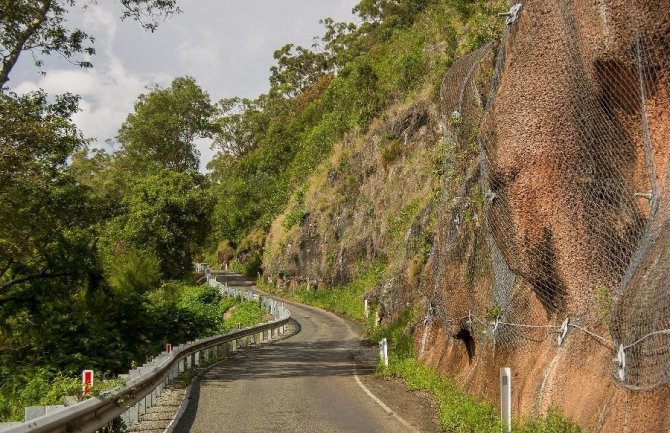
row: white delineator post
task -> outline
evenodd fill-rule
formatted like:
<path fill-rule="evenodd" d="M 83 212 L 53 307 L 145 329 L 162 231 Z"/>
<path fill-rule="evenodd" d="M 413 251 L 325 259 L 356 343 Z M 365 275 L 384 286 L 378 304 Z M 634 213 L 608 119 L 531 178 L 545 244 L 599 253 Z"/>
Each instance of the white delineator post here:
<path fill-rule="evenodd" d="M 388 339 L 384 338 L 379 342 L 379 355 L 385 367 L 388 367 L 388 349 L 387 340 Z"/>
<path fill-rule="evenodd" d="M 511 411 L 511 369 L 508 367 L 502 367 L 500 370 L 500 381 L 501 403 L 501 409 L 502 431 L 505 432 L 511 432 L 511 424 L 512 420 Z"/>
<path fill-rule="evenodd" d="M 364 300 L 364 316 L 367 318 L 369 315 L 369 309 L 368 300 L 366 297 Z"/>

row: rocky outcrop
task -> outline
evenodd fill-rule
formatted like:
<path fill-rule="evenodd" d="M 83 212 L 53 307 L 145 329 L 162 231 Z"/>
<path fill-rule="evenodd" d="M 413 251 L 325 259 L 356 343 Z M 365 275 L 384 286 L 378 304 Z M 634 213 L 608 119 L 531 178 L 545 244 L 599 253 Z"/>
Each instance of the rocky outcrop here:
<path fill-rule="evenodd" d="M 487 46 L 455 62 L 445 77 L 438 105 L 427 98 L 395 107 L 363 137 L 342 144 L 273 227 L 266 244 L 265 270 L 268 275 L 285 283 L 332 286 L 350 281 L 360 270 L 360 264 L 381 259 L 388 265 L 383 280 L 368 295 L 379 303 L 387 321 L 399 316 L 410 305 L 420 305 L 421 314 L 412 327 L 419 359 L 456 379 L 476 395 L 496 401 L 499 366 L 510 366 L 514 373 L 514 416 L 541 412 L 555 405 L 593 432 L 636 432 L 667 431 L 670 418 L 667 400 L 670 396 L 670 286 L 667 262 L 670 249 L 669 165 L 670 138 L 670 3 L 647 1 L 600 0 L 596 2 L 526 0 L 517 21 L 508 26 L 501 47 Z"/>

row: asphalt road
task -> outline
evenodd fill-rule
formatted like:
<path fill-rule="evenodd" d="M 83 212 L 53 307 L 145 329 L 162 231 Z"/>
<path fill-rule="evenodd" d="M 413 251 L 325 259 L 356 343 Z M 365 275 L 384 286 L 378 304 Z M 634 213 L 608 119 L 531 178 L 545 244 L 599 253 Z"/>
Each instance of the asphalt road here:
<path fill-rule="evenodd" d="M 213 433 L 217 432 L 302 432 L 307 433 L 328 432 L 407 432 L 406 428 L 364 393 L 354 379 L 354 374 L 370 374 L 356 367 L 354 359 L 359 347 L 359 338 L 348 323 L 335 315 L 307 307 L 291 304 L 290 310 L 297 323 L 296 334 L 283 340 L 234 357 L 213 367 L 194 383 L 192 395 L 186 410 L 175 428 L 175 432 Z M 239 278 L 226 276 L 232 286 L 250 285 Z"/>

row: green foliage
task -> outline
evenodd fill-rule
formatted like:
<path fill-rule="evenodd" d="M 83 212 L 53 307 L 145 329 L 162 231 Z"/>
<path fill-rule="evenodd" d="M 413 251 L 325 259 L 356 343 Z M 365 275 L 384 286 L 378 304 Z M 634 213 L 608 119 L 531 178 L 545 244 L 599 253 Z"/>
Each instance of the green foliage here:
<path fill-rule="evenodd" d="M 118 139 L 123 146 L 120 156 L 129 160 L 128 166 L 136 173 L 150 171 L 154 166 L 158 169 L 168 169 L 182 172 L 199 170 L 198 152 L 194 145 L 197 138 L 211 138 L 218 129 L 212 118 L 216 109 L 210 102 L 209 95 L 198 86 L 192 77 L 180 77 L 173 80 L 169 88 L 164 89 L 154 86 L 148 94 L 140 95 L 135 105 L 135 112 L 130 114 L 119 130 Z"/>
<path fill-rule="evenodd" d="M 269 319 L 267 310 L 263 309 L 260 302 L 244 302 L 234 307 L 229 317 L 226 319 L 222 329 L 223 332 L 234 329 L 236 328 L 238 324 L 243 327 L 251 326 Z"/>
<path fill-rule="evenodd" d="M 387 230 L 389 238 L 397 238 L 403 236 L 405 232 L 409 229 L 419 213 L 421 209 L 420 202 L 416 199 L 411 200 L 396 214 L 389 216 L 387 223 Z"/>
<path fill-rule="evenodd" d="M 108 274 L 107 279 L 111 287 L 118 291 L 130 293 L 134 291 L 140 293 L 146 292 L 157 287 L 161 278 L 160 265 L 160 261 L 154 254 L 132 249 L 122 254 L 116 254 L 108 258 Z"/>
<path fill-rule="evenodd" d="M 39 369 L 31 374 L 30 378 L 22 388 L 12 388 L 10 384 L 0 384 L 0 419 L 22 421 L 24 414 L 24 407 L 34 405 L 56 405 L 63 404 L 65 396 L 74 396 L 80 400 L 84 398 L 82 394 L 81 377 L 69 377 L 58 374 L 54 376 L 44 369 Z M 119 379 L 110 379 L 103 377 L 95 377 L 92 395 L 97 395 L 110 390 L 119 388 L 124 385 L 124 381 Z"/>
<path fill-rule="evenodd" d="M 444 72 L 454 59 L 457 52 L 464 53 L 497 36 L 503 22 L 491 11 L 496 8 L 487 1 L 465 2 L 454 0 L 363 0 L 355 7 L 363 22 L 359 25 L 335 22 L 327 17 L 324 21 L 323 50 L 285 45 L 274 54 L 278 64 L 271 69 L 271 91 L 253 100 L 234 98 L 220 102 L 220 132 L 216 139 L 219 152 L 209 166 L 218 201 L 215 207 L 212 249 L 219 240 L 226 239 L 235 247 L 251 232 L 258 229 L 267 231 L 275 218 L 285 210 L 293 193 L 304 184 L 306 179 L 331 152 L 334 144 L 349 134 L 358 134 L 366 130 L 374 118 L 393 102 L 405 99 L 423 87 L 440 88 Z M 399 140 L 388 140 L 381 152 L 384 166 L 393 163 L 403 150 Z M 286 227 L 297 224 L 300 209 L 289 210 Z"/>
<path fill-rule="evenodd" d="M 283 223 L 283 227 L 288 230 L 301 221 L 305 217 L 306 212 L 304 208 L 299 207 L 293 209 L 288 213 L 287 213 Z"/>
<path fill-rule="evenodd" d="M 105 317 L 73 322 L 79 314 L 64 315 L 61 311 L 59 319 L 51 324 L 60 336 L 58 340 L 52 339 L 50 349 L 63 351 L 58 357 L 60 364 L 52 362 L 49 367 L 25 366 L 20 369 L 9 370 L 6 366 L 0 371 L 0 420 L 14 420 L 22 418 L 24 406 L 33 405 L 61 404 L 63 397 L 70 395 L 81 397 L 81 380 L 78 376 L 83 369 L 94 368 L 98 376 L 93 390 L 95 394 L 124 384 L 117 379 L 106 379 L 106 372 L 118 373 L 128 369 L 132 361 L 139 363 L 161 351 L 166 343 L 181 344 L 194 339 L 217 334 L 233 329 L 238 322 L 247 327 L 267 318 L 267 313 L 258 302 L 243 302 L 234 298 L 223 298 L 216 288 L 208 285 L 194 286 L 173 282 L 168 282 L 159 287 L 141 295 L 135 292 L 125 294 L 112 300 L 105 298 L 102 303 L 110 310 Z M 70 311 L 80 309 L 85 305 L 68 305 Z M 233 313 L 224 322 L 223 315 L 230 309 Z M 92 332 L 86 332 L 84 326 L 92 327 Z M 82 345 L 87 346 L 82 353 Z"/>
<path fill-rule="evenodd" d="M 402 145 L 398 139 L 394 138 L 384 142 L 381 153 L 382 159 L 382 167 L 386 168 L 391 164 L 399 157 L 402 152 Z"/>
<path fill-rule="evenodd" d="M 377 260 L 363 270 L 355 280 L 348 284 L 343 286 L 320 290 L 313 288 L 301 287 L 291 292 L 282 292 L 281 295 L 300 302 L 320 307 L 359 321 L 364 320 L 363 301 L 366 292 L 375 287 L 380 280 L 385 270 L 385 264 L 381 261 Z M 276 288 L 270 286 L 259 280 L 258 285 L 269 291 L 276 291 Z"/>
<path fill-rule="evenodd" d="M 155 318 L 156 334 L 161 336 L 161 348 L 164 339 L 170 336 L 171 340 L 164 343 L 175 341 L 176 344 L 203 336 L 216 334 L 222 326 L 222 312 L 220 306 L 223 298 L 216 288 L 207 285 L 197 286 L 190 286 L 173 282 L 164 283 L 159 289 L 149 293 L 150 309 Z"/>
<path fill-rule="evenodd" d="M 86 143 L 71 122 L 71 116 L 76 112 L 78 99 L 70 95 L 60 96 L 51 104 L 42 91 L 22 96 L 0 94 L 0 184 L 4 186 L 0 190 L 0 303 L 34 298 L 35 294 L 45 294 L 51 291 L 57 296 L 60 291 L 67 290 L 66 285 L 60 286 L 60 279 L 67 279 L 71 285 L 87 278 L 85 270 L 92 263 L 88 256 L 93 238 L 91 227 L 94 222 L 95 209 L 88 200 L 88 190 L 74 180 L 67 170 L 67 158 L 75 151 L 84 147 Z"/>
<path fill-rule="evenodd" d="M 138 181 L 121 203 L 127 211 L 110 222 L 104 241 L 104 251 L 107 256 L 125 253 L 133 249 L 148 251 L 156 257 L 160 257 L 160 266 L 163 276 L 170 278 L 177 278 L 192 267 L 193 258 L 199 246 L 203 244 L 209 230 L 209 217 L 213 204 L 213 200 L 208 190 L 204 189 L 201 180 L 192 174 L 164 169 L 157 174 L 148 176 Z"/>
<path fill-rule="evenodd" d="M 513 427 L 513 433 L 586 433 L 586 430 L 582 428 L 575 422 L 567 418 L 562 414 L 561 410 L 555 407 L 551 407 L 543 417 L 532 417 L 525 419 L 520 423 L 516 423 Z"/>

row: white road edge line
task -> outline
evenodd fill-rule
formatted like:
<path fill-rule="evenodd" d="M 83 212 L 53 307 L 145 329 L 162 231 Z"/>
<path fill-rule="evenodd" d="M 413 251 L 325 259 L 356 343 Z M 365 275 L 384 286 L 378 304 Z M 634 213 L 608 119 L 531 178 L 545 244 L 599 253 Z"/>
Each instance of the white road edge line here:
<path fill-rule="evenodd" d="M 354 380 L 362 390 L 387 413 L 392 416 L 405 427 L 410 431 L 414 433 L 423 433 L 395 412 L 369 390 L 361 381 L 357 373 L 353 373 Z M 274 295 L 270 295 L 284 302 L 298 304 L 302 307 L 306 307 L 307 309 L 311 309 L 334 316 L 340 320 L 343 320 L 346 325 L 351 329 L 350 324 L 340 316 L 330 311 L 309 305 L 286 300 Z M 357 367 L 354 362 L 354 371 L 357 371 Z M 364 339 L 361 337 L 360 342 Z M 254 286 L 257 291 L 259 289 Z M 263 293 L 267 296 L 267 294 Z"/>
<path fill-rule="evenodd" d="M 354 373 L 354 378 L 356 382 L 363 391 L 385 411 L 392 416 L 404 426 L 413 432 L 417 433 L 421 433 L 420 431 L 386 405 L 385 403 L 376 396 L 363 384 L 358 375 L 359 374 Z"/>

